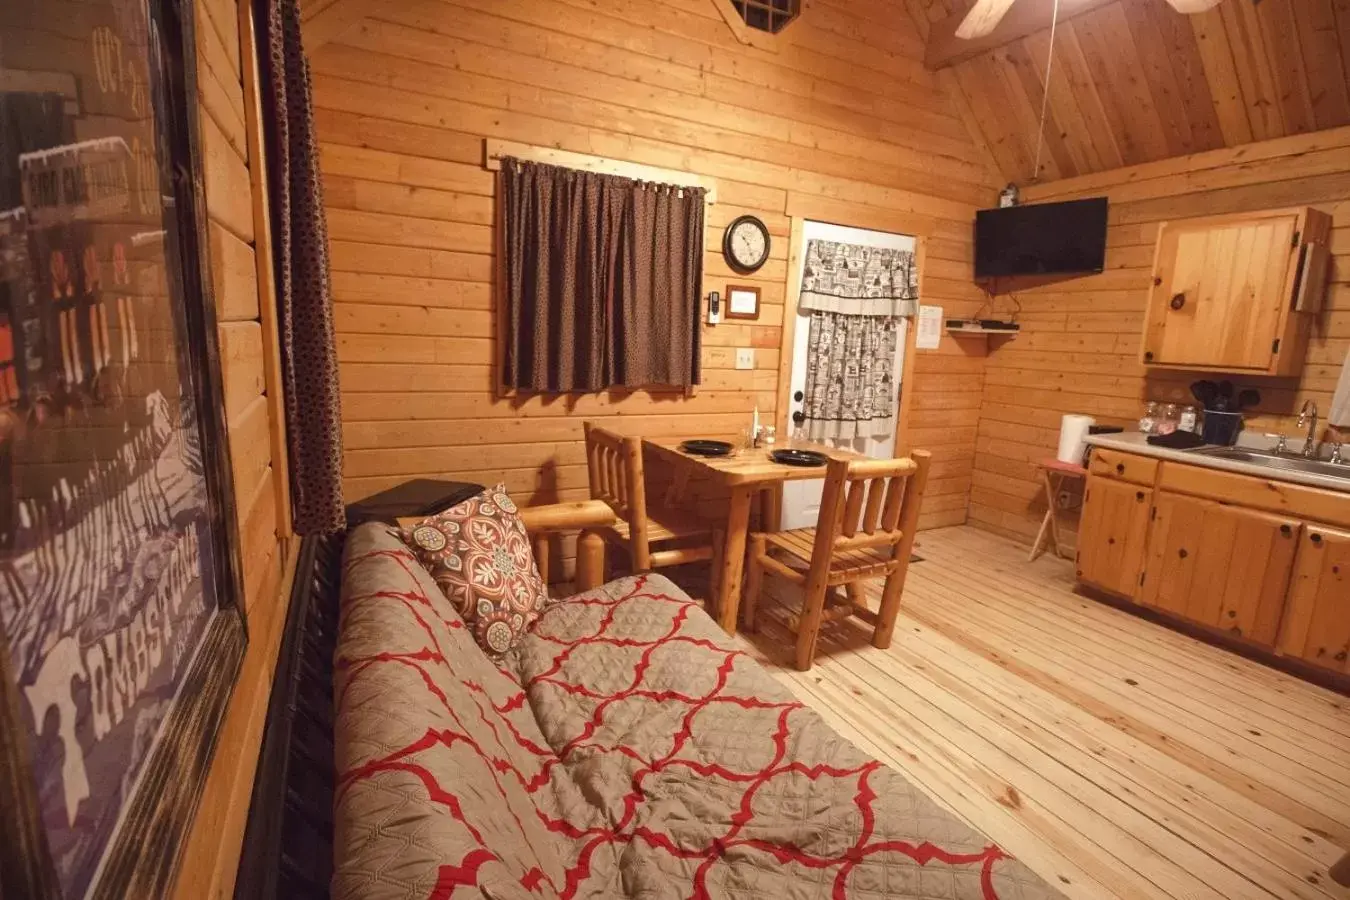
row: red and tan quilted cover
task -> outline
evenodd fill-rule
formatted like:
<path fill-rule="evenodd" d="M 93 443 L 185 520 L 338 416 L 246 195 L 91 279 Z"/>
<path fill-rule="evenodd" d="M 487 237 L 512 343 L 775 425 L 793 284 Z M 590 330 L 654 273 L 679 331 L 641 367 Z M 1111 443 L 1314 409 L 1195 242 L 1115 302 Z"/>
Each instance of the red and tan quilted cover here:
<path fill-rule="evenodd" d="M 397 537 L 379 525 L 354 529 L 347 544 L 338 666 L 335 898 L 844 898 L 932 898 L 936 900 L 1029 900 L 1059 896 L 1038 877 L 933 802 L 896 773 L 860 753 L 731 644 L 712 620 L 665 577 L 632 577 L 552 605 L 521 644 L 494 666 L 471 639 L 454 609 Z"/>

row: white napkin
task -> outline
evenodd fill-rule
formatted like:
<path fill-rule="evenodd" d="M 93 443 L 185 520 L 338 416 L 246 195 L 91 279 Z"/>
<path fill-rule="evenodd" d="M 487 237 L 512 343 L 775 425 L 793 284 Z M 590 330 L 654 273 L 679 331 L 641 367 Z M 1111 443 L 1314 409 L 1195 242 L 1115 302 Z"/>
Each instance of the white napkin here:
<path fill-rule="evenodd" d="M 1341 428 L 1350 428 L 1350 351 L 1347 351 L 1347 356 L 1342 369 L 1332 401 L 1331 410 L 1328 421 L 1330 425 Z"/>

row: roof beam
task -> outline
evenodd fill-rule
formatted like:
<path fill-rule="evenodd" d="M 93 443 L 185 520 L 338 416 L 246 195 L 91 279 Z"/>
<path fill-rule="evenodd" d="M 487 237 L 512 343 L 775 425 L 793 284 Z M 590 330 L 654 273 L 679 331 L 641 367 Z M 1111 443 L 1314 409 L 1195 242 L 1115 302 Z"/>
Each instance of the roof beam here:
<path fill-rule="evenodd" d="M 1017 0 L 1000 22 L 990 33 L 980 38 L 965 40 L 956 37 L 956 31 L 974 2 L 965 3 L 962 9 L 931 25 L 925 53 L 925 67 L 934 70 L 945 68 L 1049 27 L 1054 7 L 1052 0 Z M 1060 22 L 1107 5 L 1119 0 L 1059 0 L 1059 18 Z"/>

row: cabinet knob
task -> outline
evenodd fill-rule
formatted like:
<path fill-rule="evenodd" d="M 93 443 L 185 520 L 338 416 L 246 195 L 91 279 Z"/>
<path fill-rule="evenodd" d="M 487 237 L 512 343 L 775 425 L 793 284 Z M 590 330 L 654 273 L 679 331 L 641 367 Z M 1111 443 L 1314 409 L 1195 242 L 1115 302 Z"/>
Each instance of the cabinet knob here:
<path fill-rule="evenodd" d="M 1292 534 L 1292 530 L 1291 526 L 1287 524 L 1283 524 L 1280 528 L 1281 535 L 1287 537 Z"/>
<path fill-rule="evenodd" d="M 1178 551 L 1179 558 L 1184 559 L 1188 557 L 1188 551 L 1183 548 Z"/>
<path fill-rule="evenodd" d="M 1153 280 L 1154 286 L 1161 286 L 1164 280 L 1159 276 L 1155 276 Z"/>
<path fill-rule="evenodd" d="M 1318 533 L 1314 533 L 1309 537 L 1313 544 L 1318 545 L 1322 544 L 1322 535 Z"/>
<path fill-rule="evenodd" d="M 1154 353 L 1151 351 L 1147 351 L 1144 355 L 1145 361 L 1149 362 L 1153 361 L 1154 357 Z"/>
<path fill-rule="evenodd" d="M 1136 498 L 1137 502 L 1143 502 L 1145 499 L 1145 495 L 1143 491 L 1138 491 L 1136 494 Z"/>
<path fill-rule="evenodd" d="M 1171 299 L 1170 304 L 1171 310 L 1179 310 L 1183 308 L 1186 301 L 1185 293 L 1176 293 Z"/>
<path fill-rule="evenodd" d="M 1125 466 L 1124 463 L 1118 463 L 1115 467 L 1117 474 L 1123 474 L 1125 470 Z"/>

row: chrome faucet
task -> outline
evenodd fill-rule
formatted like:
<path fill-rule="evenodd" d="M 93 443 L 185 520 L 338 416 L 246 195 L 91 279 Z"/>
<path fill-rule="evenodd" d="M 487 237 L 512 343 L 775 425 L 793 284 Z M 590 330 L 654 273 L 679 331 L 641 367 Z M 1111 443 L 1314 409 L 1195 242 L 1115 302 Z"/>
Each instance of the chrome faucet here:
<path fill-rule="evenodd" d="M 1317 457 L 1319 444 L 1316 437 L 1318 421 L 1318 412 L 1316 402 L 1308 399 L 1303 405 L 1297 423 L 1298 427 L 1302 427 L 1307 423 L 1308 429 L 1302 455 L 1306 458 L 1312 459 Z"/>

